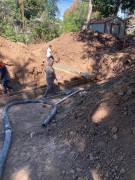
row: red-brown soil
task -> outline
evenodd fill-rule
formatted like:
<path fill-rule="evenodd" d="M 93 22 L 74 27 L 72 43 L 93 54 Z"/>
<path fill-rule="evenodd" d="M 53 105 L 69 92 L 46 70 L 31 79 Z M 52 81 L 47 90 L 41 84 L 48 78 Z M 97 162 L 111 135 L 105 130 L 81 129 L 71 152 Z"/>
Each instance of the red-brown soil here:
<path fill-rule="evenodd" d="M 94 91 L 90 93 L 82 95 L 78 94 L 58 105 L 57 113 L 45 130 L 40 127 L 44 119 L 48 116 L 51 111 L 49 107 L 41 104 L 37 105 L 35 104 L 15 106 L 9 109 L 8 113 L 11 125 L 14 131 L 11 146 L 2 179 L 20 180 L 22 177 L 26 180 L 117 180 L 135 180 L 135 170 L 134 166 L 135 160 L 135 98 L 135 36 L 126 36 L 126 46 L 123 52 L 123 40 L 116 36 L 101 34 L 95 31 L 85 31 L 77 33 L 65 33 L 60 37 L 48 43 L 44 43 L 36 45 L 27 46 L 20 43 L 12 43 L 1 38 L 0 58 L 3 59 L 11 73 L 16 71 L 17 67 L 24 69 L 25 74 L 25 78 L 23 79 L 19 70 L 18 79 L 12 75 L 12 80 L 21 84 L 33 81 L 32 77 L 36 77 L 38 80 L 46 77 L 39 73 L 39 77 L 35 74 L 37 67 L 44 67 L 45 63 L 42 63 L 45 58 L 46 61 L 46 49 L 50 43 L 56 50 L 54 54 L 55 60 L 61 64 L 66 65 L 92 73 L 98 74 L 99 80 L 81 86 L 86 90 L 95 88 L 106 81 L 113 80 L 119 80 L 119 82 L 104 88 L 99 91 Z M 4 129 L 2 121 L 2 109 L 0 109 L 0 132 Z M 15 50 L 18 53 L 20 48 L 21 59 L 16 60 Z M 4 135 L 0 135 L 0 147 L 1 149 L 4 141 Z M 5 54 L 3 48 L 7 48 Z M 76 87 L 74 90 L 80 88 Z M 14 47 L 18 48 L 17 51 Z M 52 100 L 57 101 L 58 99 Z"/>
<path fill-rule="evenodd" d="M 14 90 L 18 90 L 30 87 L 30 86 L 41 85 L 45 84 L 45 75 L 43 75 L 45 65 L 47 64 L 46 59 L 46 51 L 50 43 L 55 50 L 53 54 L 55 59 L 58 63 L 84 71 L 98 75 L 107 79 L 113 77 L 117 74 L 122 72 L 126 66 L 130 65 L 134 59 L 134 52 L 132 43 L 135 42 L 134 37 L 128 38 L 126 46 L 129 47 L 127 52 L 122 52 L 123 44 L 123 40 L 116 36 L 105 34 L 98 33 L 97 31 L 90 30 L 88 31 L 83 31 L 76 33 L 63 33 L 60 37 L 55 39 L 48 43 L 44 43 L 27 46 L 22 43 L 17 43 L 11 42 L 0 37 L 0 57 L 4 62 L 7 66 L 12 80 L 11 82 L 14 88 Z M 65 77 L 66 81 L 68 77 Z M 119 53 L 119 56 L 116 55 Z M 131 54 L 131 50 L 133 53 Z"/>

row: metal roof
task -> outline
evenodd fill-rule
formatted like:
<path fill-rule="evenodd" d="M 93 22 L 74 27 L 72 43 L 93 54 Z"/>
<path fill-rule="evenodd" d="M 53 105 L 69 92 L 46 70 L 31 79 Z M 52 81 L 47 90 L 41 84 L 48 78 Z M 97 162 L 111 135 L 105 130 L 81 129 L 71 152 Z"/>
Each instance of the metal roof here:
<path fill-rule="evenodd" d="M 120 20 L 125 23 L 124 21 L 116 16 L 115 17 L 111 17 L 103 18 L 91 19 L 90 24 L 99 24 L 107 22 L 116 18 L 118 18 Z"/>

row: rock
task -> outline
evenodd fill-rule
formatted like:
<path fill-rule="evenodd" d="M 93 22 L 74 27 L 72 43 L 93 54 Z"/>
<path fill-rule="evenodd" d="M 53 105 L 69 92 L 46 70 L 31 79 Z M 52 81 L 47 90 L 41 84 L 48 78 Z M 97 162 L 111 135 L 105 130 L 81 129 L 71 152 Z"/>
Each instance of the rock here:
<path fill-rule="evenodd" d="M 118 130 L 119 129 L 115 126 L 114 126 L 111 131 L 114 135 Z"/>
<path fill-rule="evenodd" d="M 66 171 L 64 169 L 62 172 L 63 177 L 66 173 Z"/>
<path fill-rule="evenodd" d="M 133 91 L 131 87 L 129 90 L 128 88 L 127 95 L 129 95 L 129 96 L 133 94 Z"/>
<path fill-rule="evenodd" d="M 99 171 L 99 170 L 101 167 L 100 163 L 99 162 L 97 166 L 96 165 L 96 170 Z"/>
<path fill-rule="evenodd" d="M 105 176 L 108 177 L 109 175 L 109 173 L 107 171 Z"/>
<path fill-rule="evenodd" d="M 72 179 L 73 177 L 73 180 L 78 180 L 78 176 L 77 175 L 73 175 Z"/>
<path fill-rule="evenodd" d="M 107 131 L 102 131 L 104 132 L 101 134 L 106 135 L 109 133 Z"/>
<path fill-rule="evenodd" d="M 58 125 L 56 123 L 52 123 L 51 126 L 52 127 L 56 127 Z"/>
<path fill-rule="evenodd" d="M 124 115 L 127 115 L 127 112 L 124 112 Z"/>
<path fill-rule="evenodd" d="M 81 101 L 77 101 L 76 104 L 76 106 L 78 106 L 82 104 L 83 103 L 82 99 Z"/>
<path fill-rule="evenodd" d="M 32 139 L 33 137 L 35 133 L 36 132 L 32 132 L 31 131 L 30 136 Z"/>
<path fill-rule="evenodd" d="M 52 120 L 50 121 L 54 123 L 57 121 L 54 119 Z"/>
<path fill-rule="evenodd" d="M 126 172 L 124 168 L 123 167 L 120 171 L 121 174 L 125 174 L 125 172 Z"/>
<path fill-rule="evenodd" d="M 89 178 L 87 177 L 85 177 L 84 180 L 89 180 Z"/>
<path fill-rule="evenodd" d="M 90 160 L 93 161 L 94 159 L 94 158 L 91 152 L 90 155 Z"/>
<path fill-rule="evenodd" d="M 70 173 L 74 175 L 75 174 L 75 170 L 71 169 L 70 172 Z"/>
<path fill-rule="evenodd" d="M 69 155 L 70 157 L 74 159 L 76 157 L 76 153 L 73 151 L 71 151 Z"/>
<path fill-rule="evenodd" d="M 97 144 L 98 147 L 103 148 L 105 147 L 105 143 L 103 141 L 99 141 Z"/>
<path fill-rule="evenodd" d="M 89 130 L 89 133 L 92 135 L 96 134 L 95 133 L 94 127 L 92 125 Z"/>
<path fill-rule="evenodd" d="M 118 139 L 118 136 L 115 134 L 111 137 L 116 140 Z"/>
<path fill-rule="evenodd" d="M 82 169 L 78 168 L 76 170 L 77 174 L 78 173 L 82 172 Z"/>
<path fill-rule="evenodd" d="M 123 156 L 119 156 L 118 159 L 118 161 L 122 161 L 123 160 Z"/>
<path fill-rule="evenodd" d="M 78 180 L 85 180 L 81 177 L 78 177 Z"/>
<path fill-rule="evenodd" d="M 123 96 L 124 94 L 125 93 L 121 91 L 119 92 L 118 93 L 119 96 Z"/>

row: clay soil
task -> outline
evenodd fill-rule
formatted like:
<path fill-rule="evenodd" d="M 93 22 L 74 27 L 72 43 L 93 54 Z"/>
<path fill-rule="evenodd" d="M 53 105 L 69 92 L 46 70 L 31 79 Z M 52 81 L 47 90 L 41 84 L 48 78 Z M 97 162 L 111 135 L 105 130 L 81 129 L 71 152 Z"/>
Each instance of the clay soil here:
<path fill-rule="evenodd" d="M 60 37 L 55 39 L 48 43 L 44 43 L 33 45 L 25 45 L 22 43 L 17 43 L 11 42 L 0 37 L 0 57 L 4 62 L 7 66 L 11 79 L 11 83 L 15 91 L 26 89 L 33 87 L 44 85 L 46 84 L 45 79 L 44 68 L 47 63 L 46 60 L 46 52 L 49 44 L 51 44 L 53 49 L 55 49 L 53 55 L 56 62 L 66 66 L 74 68 L 93 74 L 99 75 L 99 77 L 106 78 L 114 77 L 117 73 L 121 73 L 125 67 L 134 61 L 134 51 L 132 45 L 134 42 L 134 36 L 128 37 L 126 41 L 126 47 L 130 47 L 127 52 L 122 52 L 123 46 L 123 39 L 116 36 L 105 34 L 98 33 L 97 31 L 90 30 L 88 31 L 83 31 L 76 33 L 63 33 Z M 69 77 L 65 76 L 63 80 L 69 80 Z M 130 52 L 132 48 L 132 54 Z"/>
<path fill-rule="evenodd" d="M 100 89 L 80 95 L 79 93 L 63 102 L 57 106 L 57 113 L 46 128 L 42 128 L 42 123 L 52 110 L 49 106 L 40 104 L 20 105 L 12 107 L 8 110 L 8 114 L 11 125 L 14 130 L 10 149 L 4 170 L 2 180 L 91 180 L 135 180 L 135 124 L 134 120 L 135 104 L 135 60 L 135 36 L 126 36 L 126 46 L 123 52 L 123 39 L 116 36 L 101 34 L 95 31 L 83 31 L 78 33 L 65 33 L 59 38 L 55 39 L 47 44 L 43 43 L 39 45 L 26 46 L 21 44 L 16 46 L 28 49 L 28 54 L 23 56 L 27 57 L 30 51 L 35 62 L 29 63 L 26 67 L 27 71 L 31 72 L 28 68 L 35 68 L 44 63 L 42 58 L 45 57 L 45 53 L 48 44 L 52 44 L 56 50 L 54 56 L 58 63 L 79 69 L 90 73 L 94 73 L 98 76 L 98 80 L 72 89 L 72 92 L 81 87 L 85 90 L 91 90 L 108 81 L 114 81 L 115 83 Z M 0 114 L 0 131 L 4 131 L 4 127 L 1 107 Z M 0 148 L 2 148 L 4 141 L 4 135 L 0 135 Z M 8 52 L 3 56 L 5 62 L 11 63 L 6 56 Z M 49 100 L 55 102 L 63 97 L 61 97 L 54 99 Z M 21 82 L 20 77 L 18 75 L 18 81 Z M 11 66 L 7 65 L 9 69 Z"/>

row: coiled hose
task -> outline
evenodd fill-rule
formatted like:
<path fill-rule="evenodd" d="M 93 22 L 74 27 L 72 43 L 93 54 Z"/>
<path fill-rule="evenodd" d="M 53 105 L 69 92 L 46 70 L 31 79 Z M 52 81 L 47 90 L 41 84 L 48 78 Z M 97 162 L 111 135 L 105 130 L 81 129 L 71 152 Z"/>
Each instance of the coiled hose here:
<path fill-rule="evenodd" d="M 10 125 L 9 120 L 7 114 L 7 110 L 12 106 L 20 104 L 35 103 L 42 103 L 51 105 L 53 108 L 52 112 L 51 113 L 43 123 L 42 126 L 45 127 L 46 127 L 49 122 L 50 122 L 51 118 L 55 115 L 57 108 L 57 107 L 54 103 L 44 100 L 29 100 L 25 101 L 20 101 L 11 103 L 5 106 L 3 110 L 3 114 L 5 126 L 5 139 L 3 147 L 0 154 L 0 180 L 1 178 L 4 166 L 8 153 L 11 141 L 11 136 L 13 131 Z"/>

